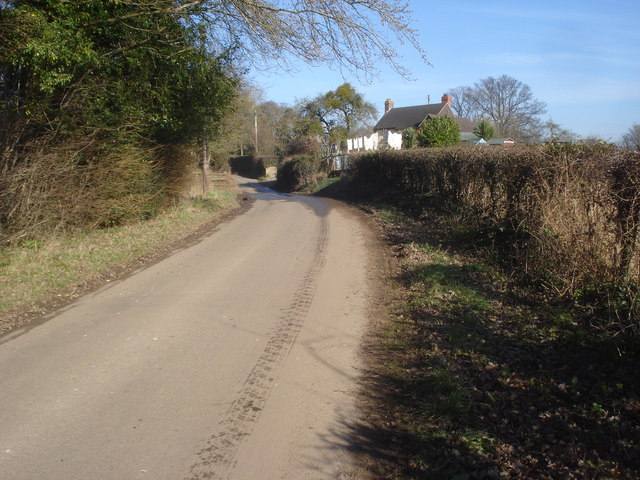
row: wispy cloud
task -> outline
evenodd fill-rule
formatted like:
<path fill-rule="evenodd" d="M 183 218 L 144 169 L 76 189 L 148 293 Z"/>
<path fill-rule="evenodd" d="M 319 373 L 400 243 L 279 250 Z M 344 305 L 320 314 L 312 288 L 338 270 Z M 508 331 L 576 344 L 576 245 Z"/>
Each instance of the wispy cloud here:
<path fill-rule="evenodd" d="M 568 51 L 564 52 L 540 53 L 518 52 L 497 52 L 479 57 L 480 61 L 488 64 L 495 65 L 526 67 L 541 67 L 546 65 L 550 67 L 557 63 L 567 67 L 567 64 L 590 65 L 594 67 L 598 65 L 607 65 L 625 68 L 637 69 L 640 68 L 635 55 L 627 54 L 618 50 L 608 49 L 602 49 L 598 51 L 584 52 L 572 52 Z"/>

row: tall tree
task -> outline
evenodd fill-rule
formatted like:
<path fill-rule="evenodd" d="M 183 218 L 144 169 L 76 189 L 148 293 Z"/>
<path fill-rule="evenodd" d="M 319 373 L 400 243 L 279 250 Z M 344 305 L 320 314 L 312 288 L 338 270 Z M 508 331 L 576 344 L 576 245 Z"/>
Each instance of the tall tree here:
<path fill-rule="evenodd" d="M 260 149 L 260 153 L 266 155 L 273 155 L 283 148 L 279 136 L 279 127 L 287 114 L 287 105 L 277 103 L 272 101 L 258 103 L 256 110 L 257 114 L 257 127 Z"/>
<path fill-rule="evenodd" d="M 451 108 L 458 117 L 469 118 L 473 120 L 477 119 L 478 112 L 474 108 L 471 102 L 472 92 L 472 88 L 467 86 L 459 86 L 449 90 L 451 97 Z"/>
<path fill-rule="evenodd" d="M 546 142 L 569 142 L 575 140 L 578 136 L 569 130 L 564 128 L 558 123 L 549 118 L 548 120 L 540 124 L 540 133 L 541 141 Z"/>
<path fill-rule="evenodd" d="M 337 144 L 344 140 L 353 132 L 373 121 L 377 114 L 376 107 L 365 100 L 362 94 L 358 93 L 350 83 L 344 83 L 334 90 L 317 96 L 304 104 L 302 110 L 302 116 L 317 120 L 318 124 L 322 127 L 324 134 L 329 137 L 330 142 Z"/>
<path fill-rule="evenodd" d="M 349 135 L 359 128 L 365 127 L 369 123 L 374 121 L 377 115 L 377 110 L 375 106 L 364 99 L 363 95 L 356 91 L 354 87 L 349 83 L 344 83 L 334 90 L 327 93 L 324 98 L 324 102 L 330 112 L 339 118 L 338 123 L 342 125 Z"/>
<path fill-rule="evenodd" d="M 401 0 L 370 0 L 364 1 L 342 0 L 273 0 L 267 1 L 245 0 L 234 0 L 222 2 L 218 0 L 159 0 L 160 7 L 182 14 L 186 13 L 209 32 L 210 39 L 217 45 L 232 45 L 236 47 L 236 53 L 252 65 L 265 68 L 275 65 L 288 67 L 291 58 L 301 59 L 311 64 L 327 63 L 354 73 L 368 75 L 379 71 L 380 62 L 385 63 L 404 76 L 410 74 L 398 61 L 399 55 L 391 40 L 394 36 L 401 45 L 407 43 L 417 50 L 426 62 L 424 53 L 418 41 L 416 31 L 411 28 L 411 13 L 408 2 Z"/>
<path fill-rule="evenodd" d="M 507 75 L 502 75 L 498 77 L 488 77 L 477 82 L 471 87 L 460 87 L 454 89 L 460 98 L 456 99 L 456 104 L 462 105 L 456 113 L 460 114 L 464 113 L 473 118 L 480 118 L 485 117 L 491 120 L 495 126 L 499 135 L 514 137 L 519 140 L 525 140 L 539 135 L 539 116 L 546 112 L 546 104 L 534 98 L 533 94 L 529 86 L 514 78 Z"/>
<path fill-rule="evenodd" d="M 276 154 L 283 156 L 287 156 L 301 154 L 314 154 L 319 150 L 320 144 L 316 138 L 323 135 L 323 128 L 318 118 L 305 108 L 309 101 L 304 100 L 292 107 L 286 107 L 283 111 L 275 127 L 275 132 L 278 143 Z"/>
<path fill-rule="evenodd" d="M 210 137 L 209 147 L 213 166 L 219 168 L 226 168 L 228 156 L 239 154 L 243 155 L 255 150 L 254 116 L 257 108 L 258 99 L 261 93 L 257 88 L 241 78 L 237 86 L 235 95 L 216 135 Z"/>
<path fill-rule="evenodd" d="M 625 148 L 636 151 L 640 151 L 640 124 L 634 124 L 622 137 L 622 143 Z"/>

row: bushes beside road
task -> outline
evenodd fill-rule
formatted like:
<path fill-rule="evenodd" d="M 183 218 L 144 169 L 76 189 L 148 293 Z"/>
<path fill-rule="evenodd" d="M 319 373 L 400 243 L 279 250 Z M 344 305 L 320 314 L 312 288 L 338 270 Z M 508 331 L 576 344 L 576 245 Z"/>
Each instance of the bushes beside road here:
<path fill-rule="evenodd" d="M 640 406 L 637 361 L 640 350 L 638 291 L 639 262 L 637 244 L 640 157 L 607 145 L 549 145 L 514 149 L 462 148 L 370 153 L 351 158 L 350 182 L 342 181 L 340 193 L 348 190 L 374 220 L 390 249 L 380 261 L 394 273 L 384 297 L 383 320 L 371 343 L 370 362 L 364 381 L 367 388 L 364 425 L 353 430 L 381 440 L 367 447 L 365 461 L 376 478 L 544 479 L 553 478 L 640 478 L 639 431 Z"/>
<path fill-rule="evenodd" d="M 599 325 L 613 333 L 640 333 L 640 305 L 638 298 L 640 279 L 640 254 L 637 240 L 640 221 L 640 154 L 607 145 L 552 145 L 503 149 L 457 148 L 373 152 L 354 157 L 349 172 L 359 191 L 386 197 L 421 218 L 438 212 L 454 233 L 471 239 L 476 247 L 490 252 L 514 268 L 520 278 L 537 284 L 556 297 L 572 299 L 598 313 Z"/>
<path fill-rule="evenodd" d="M 277 184 L 278 188 L 284 191 L 293 191 L 301 189 L 316 182 L 319 177 L 326 175 L 323 168 L 324 162 L 316 156 L 308 155 L 298 155 L 285 160 L 280 164 L 277 174 Z"/>

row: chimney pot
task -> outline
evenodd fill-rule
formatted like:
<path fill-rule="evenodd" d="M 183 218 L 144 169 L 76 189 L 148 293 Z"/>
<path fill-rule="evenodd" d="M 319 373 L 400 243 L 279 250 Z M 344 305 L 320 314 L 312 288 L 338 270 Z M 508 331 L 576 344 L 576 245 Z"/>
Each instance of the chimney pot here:
<path fill-rule="evenodd" d="M 394 108 L 394 103 L 391 99 L 387 99 L 385 102 L 384 106 L 385 108 L 385 113 Z"/>

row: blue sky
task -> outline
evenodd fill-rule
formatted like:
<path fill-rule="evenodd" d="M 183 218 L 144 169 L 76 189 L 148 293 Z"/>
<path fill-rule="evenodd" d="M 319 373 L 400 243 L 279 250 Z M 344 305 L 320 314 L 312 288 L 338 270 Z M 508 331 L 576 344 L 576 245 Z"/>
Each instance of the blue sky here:
<path fill-rule="evenodd" d="M 325 66 L 310 67 L 298 62 L 293 72 L 252 73 L 251 78 L 264 92 L 264 99 L 292 105 L 297 99 L 315 96 L 333 89 L 345 81 L 349 82 L 382 112 L 385 99 L 390 97 L 397 107 L 424 104 L 430 94 L 432 104 L 439 102 L 443 93 L 456 86 L 470 85 L 486 77 L 507 74 L 530 86 L 535 97 L 547 103 L 547 113 L 542 119 L 549 118 L 583 137 L 594 135 L 616 142 L 633 124 L 640 123 L 640 0 L 577 1 L 565 0 L 529 2 L 505 1 L 414 0 L 409 2 L 413 11 L 414 24 L 431 66 L 424 64 L 417 53 L 407 48 L 401 52 L 403 65 L 410 69 L 414 80 L 407 81 L 382 64 L 380 76 L 369 83 L 362 83 L 354 75 L 344 74 Z"/>

